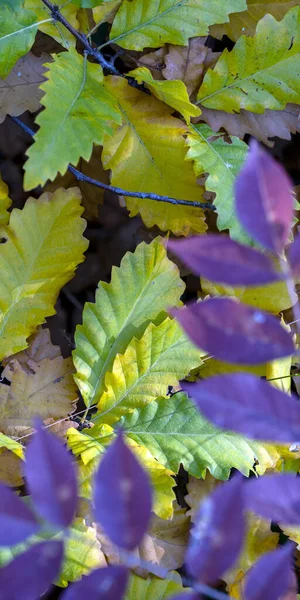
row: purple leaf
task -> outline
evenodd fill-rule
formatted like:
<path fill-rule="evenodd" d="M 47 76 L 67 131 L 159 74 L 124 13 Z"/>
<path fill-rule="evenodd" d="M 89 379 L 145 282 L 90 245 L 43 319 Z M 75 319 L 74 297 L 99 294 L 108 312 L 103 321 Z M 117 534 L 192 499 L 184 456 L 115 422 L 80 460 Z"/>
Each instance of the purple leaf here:
<path fill-rule="evenodd" d="M 243 483 L 242 477 L 238 476 L 220 486 L 202 502 L 196 517 L 196 521 L 192 531 L 186 555 L 186 565 L 189 572 L 196 580 L 212 584 L 230 567 L 234 564 L 242 548 L 245 529 L 243 493 L 242 491 Z"/>
<path fill-rule="evenodd" d="M 37 532 L 40 527 L 33 513 L 19 497 L 10 489 L 1 483 L 0 484 L 0 546 L 10 546 L 18 543 L 24 540 L 29 536 Z"/>
<path fill-rule="evenodd" d="M 42 517 L 54 525 L 66 527 L 71 523 L 74 517 L 77 503 L 77 485 L 76 474 L 72 458 L 60 440 L 42 428 L 42 424 L 40 420 L 36 426 L 36 432 L 26 451 L 26 461 L 24 469 L 24 474 L 27 480 L 27 485 L 31 494 L 34 505 Z"/>
<path fill-rule="evenodd" d="M 128 570 L 122 566 L 108 566 L 108 567 L 95 570 L 78 582 L 69 586 L 67 590 L 62 597 L 63 600 L 81 600 L 86 597 L 89 600 L 120 600 L 122 599 L 126 589 L 128 581 Z"/>
<path fill-rule="evenodd" d="M 151 514 L 152 495 L 150 481 L 147 474 L 126 444 L 124 443 L 122 433 L 119 432 L 116 439 L 109 447 L 100 464 L 94 479 L 94 499 L 96 520 L 101 524 L 105 532 L 114 544 L 122 548 L 130 550 L 134 549 L 142 539 L 147 529 Z"/>
<path fill-rule="evenodd" d="M 288 239 L 292 222 L 294 199 L 292 194 L 293 184 L 286 172 L 276 161 L 253 140 L 244 166 L 236 180 L 235 190 L 236 194 L 236 207 L 237 217 L 247 232 L 257 241 L 265 247 L 277 253 L 281 252 Z"/>
<path fill-rule="evenodd" d="M 293 576 L 292 565 L 292 558 L 293 546 L 287 543 L 283 548 L 279 548 L 273 551 L 268 552 L 259 559 L 250 571 L 246 578 L 244 596 L 246 600 L 279 600 L 289 588 Z"/>
<path fill-rule="evenodd" d="M 170 311 L 177 319 L 187 334 L 195 344 L 203 350 L 213 355 L 218 359 L 237 364 L 259 364 L 293 354 L 295 350 L 291 335 L 284 329 L 273 315 L 248 306 L 230 298 L 213 298 L 189 305 L 181 310 L 175 308 Z"/>
<path fill-rule="evenodd" d="M 295 474 L 285 473 L 280 474 L 269 474 L 257 479 L 250 479 L 245 486 L 245 503 L 248 509 L 253 511 L 265 518 L 284 525 L 300 526 L 300 479 Z"/>
<path fill-rule="evenodd" d="M 205 236 L 200 236 L 168 242 L 168 248 L 186 264 L 192 270 L 195 275 L 202 276 L 212 281 L 219 283 L 236 286 L 251 285 L 261 285 L 281 279 L 282 275 L 274 270 L 272 263 L 269 258 L 256 250 L 242 245 L 232 240 L 228 237 L 214 234 L 210 234 Z"/>
<path fill-rule="evenodd" d="M 288 261 L 289 261 L 292 272 L 294 278 L 296 278 L 300 277 L 300 234 L 298 234 L 294 241 L 289 248 L 288 255 Z"/>
<path fill-rule="evenodd" d="M 231 374 L 217 375 L 196 383 L 182 383 L 182 388 L 194 401 L 201 413 L 218 427 L 237 432 L 257 440 L 272 441 L 290 443 L 300 439 L 300 403 L 296 397 L 288 395 L 272 386 L 268 382 L 248 373 L 233 373 Z"/>
<path fill-rule="evenodd" d="M 6 566 L 0 569 L 0 600 L 35 600 L 45 593 L 51 584 L 55 579 L 59 572 L 63 557 L 63 543 L 59 541 L 47 541 L 35 545 L 25 552 L 19 555 Z"/>
<path fill-rule="evenodd" d="M 186 593 L 184 592 L 177 595 L 170 597 L 169 600 L 201 600 L 201 597 L 196 592 Z"/>

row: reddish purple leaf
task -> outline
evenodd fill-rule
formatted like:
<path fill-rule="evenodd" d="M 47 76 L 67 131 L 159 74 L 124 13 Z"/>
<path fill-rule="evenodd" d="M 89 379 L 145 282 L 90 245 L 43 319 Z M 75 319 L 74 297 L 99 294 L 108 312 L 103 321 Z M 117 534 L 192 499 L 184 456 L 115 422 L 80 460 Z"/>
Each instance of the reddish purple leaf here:
<path fill-rule="evenodd" d="M 189 572 L 196 580 L 212 584 L 230 567 L 234 564 L 242 548 L 245 530 L 244 507 L 242 487 L 244 481 L 238 476 L 218 487 L 211 495 L 204 499 L 196 516 L 196 521 L 191 533 L 186 556 L 186 565 Z"/>
<path fill-rule="evenodd" d="M 259 559 L 250 571 L 246 579 L 244 596 L 245 600 L 279 600 L 289 588 L 293 576 L 292 565 L 292 559 L 293 545 L 287 544 L 283 547 L 266 553 Z"/>
<path fill-rule="evenodd" d="M 36 432 L 26 451 L 26 461 L 24 469 L 24 474 L 27 480 L 27 485 L 31 494 L 34 505 L 42 517 L 54 525 L 66 527 L 72 522 L 75 514 L 77 502 L 77 485 L 76 474 L 73 460 L 60 440 L 42 428 L 42 422 L 37 420 Z"/>
<path fill-rule="evenodd" d="M 282 275 L 274 270 L 271 260 L 260 252 L 256 250 L 240 244 L 228 238 L 230 237 L 213 234 L 208 235 L 188 238 L 169 242 L 168 247 L 176 255 L 192 270 L 195 275 L 202 276 L 212 281 L 235 286 L 252 285 L 261 285 L 281 279 Z"/>
<path fill-rule="evenodd" d="M 293 185 L 285 170 L 276 162 L 272 156 L 262 149 L 257 142 L 253 140 L 244 166 L 236 180 L 236 207 L 237 217 L 247 232 L 257 241 L 265 247 L 277 253 L 281 252 L 288 239 L 292 223 L 294 200 L 292 193 Z"/>
<path fill-rule="evenodd" d="M 170 311 L 172 315 L 176 317 L 187 334 L 197 346 L 221 360 L 232 363 L 249 365 L 262 363 L 293 354 L 295 350 L 291 335 L 282 327 L 277 319 L 272 315 L 249 306 L 230 298 L 212 298 L 201 302 L 192 304 L 182 309 L 175 308 Z"/>
<path fill-rule="evenodd" d="M 289 248 L 288 255 L 288 259 L 293 275 L 294 279 L 300 277 L 300 234 L 298 234 L 294 241 Z"/>
<path fill-rule="evenodd" d="M 37 600 L 41 595 L 45 593 L 55 579 L 59 572 L 63 557 L 63 543 L 59 541 L 47 541 L 34 545 L 25 552 L 19 555 L 6 566 L 0 569 L 0 600 Z"/>
<path fill-rule="evenodd" d="M 300 526 L 300 479 L 295 474 L 285 473 L 281 474 L 269 474 L 257 479 L 250 479 L 245 486 L 245 503 L 248 509 L 253 511 L 265 518 L 284 525 Z"/>
<path fill-rule="evenodd" d="M 193 400 L 203 415 L 218 427 L 237 432 L 257 440 L 272 441 L 290 443 L 300 439 L 300 403 L 296 397 L 288 395 L 274 387 L 267 382 L 249 373 L 233 373 L 214 376 L 202 381 L 194 383 L 182 383 L 182 388 Z"/>
<path fill-rule="evenodd" d="M 134 549 L 142 539 L 147 529 L 151 515 L 152 495 L 149 477 L 131 451 L 125 443 L 121 432 L 119 432 L 115 441 L 109 447 L 100 464 L 94 479 L 94 499 L 96 520 L 101 524 L 105 532 L 114 544 L 122 548 L 130 550 Z"/>
<path fill-rule="evenodd" d="M 76 583 L 69 586 L 67 590 L 62 596 L 63 600 L 81 600 L 86 597 L 89 600 L 120 600 L 122 599 L 126 589 L 128 581 L 128 570 L 122 566 L 109 566 L 105 568 L 100 568 L 92 572 L 81 580 Z"/>
<path fill-rule="evenodd" d="M 29 536 L 37 532 L 40 527 L 36 520 L 34 515 L 32 512 L 20 498 L 10 489 L 1 483 L 0 484 L 0 546 L 10 546 L 18 543 L 24 540 Z"/>

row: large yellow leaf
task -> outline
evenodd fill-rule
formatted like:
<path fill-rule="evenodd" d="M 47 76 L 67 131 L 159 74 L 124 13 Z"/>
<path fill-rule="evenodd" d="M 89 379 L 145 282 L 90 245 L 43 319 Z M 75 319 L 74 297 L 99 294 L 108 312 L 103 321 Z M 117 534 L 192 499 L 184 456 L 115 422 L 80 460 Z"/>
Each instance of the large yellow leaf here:
<path fill-rule="evenodd" d="M 110 36 L 110 41 L 128 49 L 141 50 L 146 47 L 159 47 L 164 43 L 171 43 L 179 45 L 185 45 L 191 37 L 208 34 L 208 25 L 228 21 L 228 13 L 246 10 L 246 4 L 244 0 L 227 0 L 223 3 L 218 0 L 136 0 L 130 1 L 124 0 L 114 20 Z"/>
<path fill-rule="evenodd" d="M 121 124 L 121 116 L 114 99 L 103 84 L 103 73 L 100 65 L 90 63 L 73 49 L 56 55 L 53 62 L 47 65 L 49 69 L 46 74 L 48 79 L 40 87 L 45 93 L 41 101 L 45 108 L 38 116 L 36 120 L 40 127 L 27 153 L 28 159 L 25 165 L 25 173 L 24 186 L 27 190 L 46 183 L 47 179 L 53 180 L 59 171 L 62 175 L 66 172 L 69 163 L 76 165 L 80 157 L 88 161 L 92 155 L 93 143 L 102 145 L 104 134 L 111 135 L 113 130 L 113 123 Z"/>
<path fill-rule="evenodd" d="M 230 113 L 240 112 L 241 108 L 258 113 L 263 113 L 265 109 L 283 109 L 288 102 L 300 103 L 300 80 L 298 73 L 300 42 L 300 7 L 294 7 L 286 14 L 283 20 L 278 23 L 272 15 L 266 15 L 258 24 L 254 38 L 243 36 L 239 39 L 231 52 L 225 50 L 213 70 L 209 70 L 206 74 L 197 96 L 199 103 L 206 107 L 226 111 Z"/>
<path fill-rule="evenodd" d="M 123 355 L 117 354 L 111 372 L 106 373 L 105 384 L 106 389 L 100 398 L 98 404 L 98 413 L 94 419 L 111 425 L 133 410 L 167 394 L 168 387 L 177 385 L 179 381 L 189 374 L 190 370 L 201 364 L 200 351 L 187 338 L 176 321 L 167 318 L 159 325 L 150 324 L 140 339 L 133 338 Z"/>
<path fill-rule="evenodd" d="M 152 96 L 147 95 L 127 84 L 123 79 L 111 76 L 105 78 L 106 87 L 116 98 L 123 116 L 123 122 L 111 138 L 105 137 L 102 158 L 104 168 L 112 170 L 112 184 L 136 192 L 150 192 L 175 198 L 201 202 L 204 189 L 197 185 L 192 165 L 184 160 L 187 152 L 183 135 L 186 131 L 185 125 L 178 119 L 169 115 L 174 110 Z M 186 235 L 191 232 L 205 233 L 206 227 L 203 210 L 194 207 L 178 206 L 146 199 L 126 198 L 126 203 L 132 217 L 140 213 L 147 227 L 158 225 L 162 231 L 171 230 L 177 235 Z"/>
<path fill-rule="evenodd" d="M 168 80 L 160 81 L 154 80 L 149 69 L 145 67 L 141 67 L 129 72 L 129 75 L 135 78 L 139 84 L 144 83 L 149 90 L 160 100 L 161 100 L 177 111 L 182 114 L 188 124 L 190 123 L 190 118 L 199 116 L 201 114 L 201 110 L 190 102 L 186 86 L 181 80 Z"/>
<path fill-rule="evenodd" d="M 77 371 L 76 380 L 87 406 L 97 403 L 104 389 L 104 380 L 106 372 L 111 370 L 117 353 L 124 353 L 133 336 L 141 336 L 150 321 L 156 321 L 160 314 L 165 311 L 171 306 L 177 306 L 181 305 L 180 298 L 185 288 L 184 284 L 180 277 L 178 269 L 168 258 L 162 238 L 157 237 L 148 245 L 144 242 L 138 245 L 134 253 L 129 252 L 123 257 L 120 267 L 112 267 L 111 283 L 100 282 L 96 294 L 95 303 L 87 303 L 84 308 L 82 325 L 77 325 L 75 337 L 76 348 L 73 354 L 74 365 Z"/>
<path fill-rule="evenodd" d="M 222 39 L 223 35 L 227 35 L 232 41 L 237 41 L 240 36 L 243 35 L 254 36 L 258 21 L 267 14 L 273 15 L 277 21 L 281 20 L 289 9 L 299 4 L 299 0 L 247 0 L 247 10 L 238 13 L 234 13 L 229 16 L 229 23 L 225 23 L 221 25 L 213 25 L 210 29 L 210 34 L 214 37 Z"/>
<path fill-rule="evenodd" d="M 29 198 L 22 210 L 14 209 L 11 214 L 9 225 L 5 230 L 6 242 L 0 245 L 0 354 L 1 360 L 27 347 L 27 339 L 35 330 L 38 325 L 44 322 L 45 317 L 55 314 L 54 305 L 61 287 L 73 277 L 76 266 L 84 260 L 83 252 L 87 249 L 88 242 L 82 235 L 86 222 L 80 218 L 83 209 L 80 203 L 80 192 L 74 188 L 69 190 L 58 190 L 53 194 L 43 194 L 39 199 Z"/>

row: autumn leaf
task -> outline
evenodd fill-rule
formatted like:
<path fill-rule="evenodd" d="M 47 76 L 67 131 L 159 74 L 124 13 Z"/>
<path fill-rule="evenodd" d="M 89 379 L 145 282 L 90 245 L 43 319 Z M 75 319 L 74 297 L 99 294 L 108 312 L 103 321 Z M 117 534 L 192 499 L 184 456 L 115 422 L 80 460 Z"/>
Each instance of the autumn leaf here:
<path fill-rule="evenodd" d="M 70 162 L 75 166 L 81 156 L 88 162 L 92 153 L 93 143 L 102 144 L 105 133 L 111 136 L 113 131 L 113 123 L 117 124 L 121 122 L 121 117 L 115 101 L 112 96 L 103 85 L 103 72 L 98 64 L 89 64 L 87 69 L 87 61 L 73 49 L 55 56 L 54 62 L 49 64 L 49 70 L 46 75 L 48 79 L 40 88 L 46 93 L 41 100 L 46 109 L 39 114 L 36 121 L 40 126 L 33 145 L 27 150 L 28 159 L 25 165 L 25 174 L 24 185 L 25 189 L 31 189 L 40 184 L 44 184 L 48 179 L 53 180 L 59 171 L 63 176 Z M 67 81 L 64 75 L 68 72 Z"/>
<path fill-rule="evenodd" d="M 7 225 L 7 224 L 9 220 L 10 214 L 8 211 L 12 203 L 11 199 L 9 197 L 9 192 L 8 187 L 4 181 L 2 179 L 0 174 L 0 226 Z"/>
<path fill-rule="evenodd" d="M 180 120 L 170 116 L 172 109 L 156 99 L 128 86 L 127 82 L 118 77 L 106 77 L 105 86 L 116 99 L 123 115 L 123 122 L 111 138 L 105 137 L 102 158 L 104 168 L 112 170 L 111 184 L 133 191 L 145 192 L 150 190 L 157 194 L 194 201 L 202 201 L 203 190 L 197 183 L 191 164 L 184 162 L 187 149 L 183 138 L 186 128 Z M 187 235 L 190 231 L 204 233 L 206 229 L 203 210 L 194 207 L 178 206 L 146 199 L 125 198 L 131 217 L 140 213 L 147 228 L 157 224 L 162 231 L 171 230 L 177 235 Z"/>
<path fill-rule="evenodd" d="M 57 22 L 53 23 L 49 11 L 43 3 L 39 0 L 25 0 L 24 4 L 24 8 L 28 9 L 35 15 L 36 20 L 40 22 L 39 29 L 46 34 L 54 38 L 56 41 L 67 49 L 75 46 L 75 38 L 63 25 Z M 79 29 L 79 22 L 77 18 L 77 14 L 79 9 L 77 2 L 68 2 L 66 3 L 59 3 L 64 5 L 59 7 L 62 14 L 72 26 L 77 30 Z M 50 21 L 46 23 L 40 23 L 46 20 Z"/>
<path fill-rule="evenodd" d="M 284 108 L 288 102 L 300 103 L 300 88 L 297 73 L 300 45 L 300 7 L 295 7 L 288 12 L 282 21 L 278 22 L 271 15 L 267 15 L 258 23 L 256 33 L 254 37 L 241 36 L 232 51 L 225 50 L 213 70 L 209 70 L 206 74 L 197 96 L 198 103 L 208 108 L 225 110 L 229 113 L 240 112 L 241 108 L 262 114 L 266 108 L 278 110 Z"/>
<path fill-rule="evenodd" d="M 1 292 L 0 331 L 1 335 L 0 352 L 2 359 L 27 347 L 27 339 L 35 330 L 37 326 L 44 322 L 45 317 L 55 313 L 54 305 L 61 287 L 71 279 L 78 264 L 84 260 L 83 252 L 87 249 L 87 242 L 82 235 L 86 223 L 80 218 L 82 211 L 79 191 L 74 188 L 70 190 L 58 190 L 52 195 L 46 193 L 40 197 L 38 202 L 33 198 L 28 199 L 22 211 L 14 208 L 11 214 L 9 225 L 5 230 L 6 242 L 0 246 L 0 261 L 2 277 L 0 286 Z"/>
<path fill-rule="evenodd" d="M 27 110 L 34 112 L 40 108 L 40 100 L 43 94 L 39 86 L 45 79 L 44 74 L 46 70 L 43 63 L 51 61 L 51 57 L 44 53 L 39 57 L 30 52 L 23 57 L 19 59 L 6 78 L 0 81 L 0 123 L 3 122 L 7 115 L 16 116 L 20 115 Z"/>

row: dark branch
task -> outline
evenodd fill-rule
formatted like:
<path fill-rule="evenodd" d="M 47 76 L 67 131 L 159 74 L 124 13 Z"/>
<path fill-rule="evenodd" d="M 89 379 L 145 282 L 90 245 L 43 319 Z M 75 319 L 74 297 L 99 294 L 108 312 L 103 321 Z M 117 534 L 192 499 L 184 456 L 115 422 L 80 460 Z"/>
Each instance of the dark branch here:
<path fill-rule="evenodd" d="M 48 0 L 42 0 L 45 6 L 50 10 L 53 20 L 61 23 L 81 44 L 89 55 L 93 57 L 102 67 L 111 73 L 115 75 L 121 76 L 121 73 L 116 69 L 114 65 L 105 59 L 102 54 L 91 46 L 86 37 L 78 32 L 65 18 L 61 13 L 58 6 L 57 6 Z"/>
<path fill-rule="evenodd" d="M 82 181 L 119 195 L 142 199 L 148 199 L 156 201 L 164 202 L 175 205 L 180 205 L 211 210 L 215 211 L 216 209 L 214 205 L 210 203 L 199 202 L 175 199 L 167 196 L 163 196 L 152 193 L 140 192 L 133 192 L 117 187 L 106 184 L 87 176 L 73 166 L 69 165 L 67 170 L 74 175 L 78 181 Z M 11 117 L 12 120 L 26 132 L 30 136 L 34 138 L 35 132 L 16 117 Z"/>

